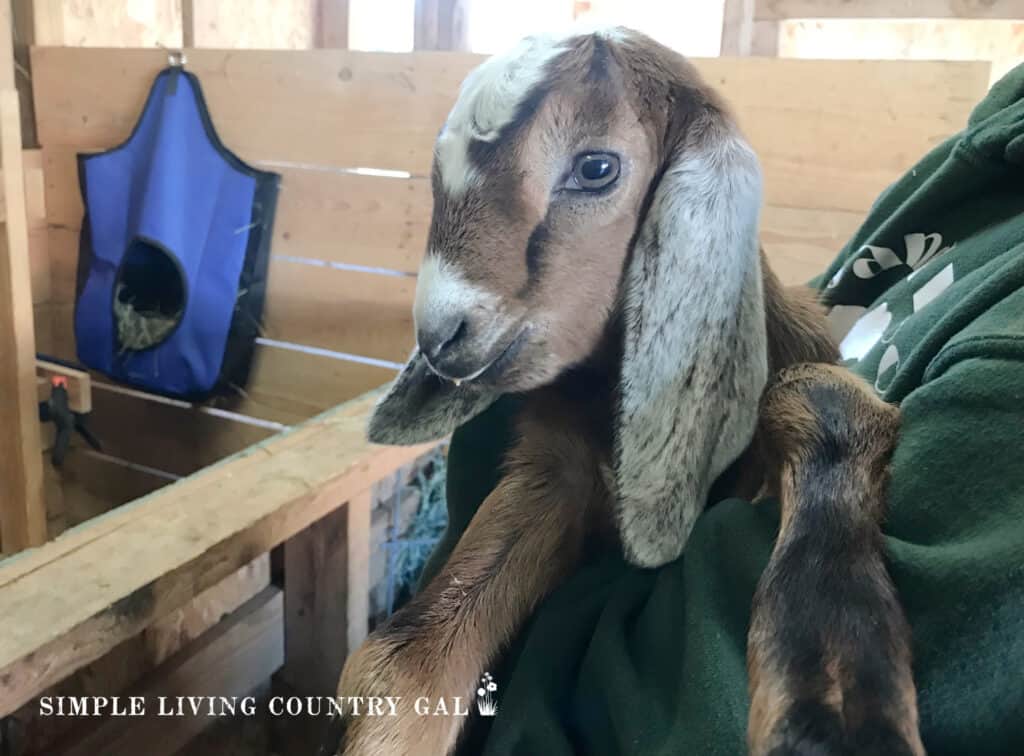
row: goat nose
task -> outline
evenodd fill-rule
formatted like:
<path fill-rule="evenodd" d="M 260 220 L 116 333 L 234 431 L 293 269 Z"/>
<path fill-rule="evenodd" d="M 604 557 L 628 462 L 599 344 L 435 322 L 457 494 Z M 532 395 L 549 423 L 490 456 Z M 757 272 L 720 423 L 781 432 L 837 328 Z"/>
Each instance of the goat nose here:
<path fill-rule="evenodd" d="M 467 323 L 465 317 L 461 314 L 456 313 L 436 322 L 431 323 L 427 326 L 420 326 L 417 333 L 418 346 L 428 359 L 435 363 L 447 352 L 458 345 L 465 337 L 467 333 Z"/>

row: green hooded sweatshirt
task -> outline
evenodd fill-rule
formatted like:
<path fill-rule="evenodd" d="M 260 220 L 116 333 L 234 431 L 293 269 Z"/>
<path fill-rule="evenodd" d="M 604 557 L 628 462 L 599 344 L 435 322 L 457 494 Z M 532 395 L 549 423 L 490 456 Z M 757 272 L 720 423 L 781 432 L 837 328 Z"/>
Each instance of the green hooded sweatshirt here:
<path fill-rule="evenodd" d="M 922 735 L 929 755 L 1024 755 L 1024 338 L 1024 70 L 1022 65 L 1005 77 L 975 109 L 964 132 L 936 148 L 878 199 L 861 228 L 819 281 L 846 364 L 903 411 L 901 438 L 893 460 L 888 519 L 884 526 L 892 574 L 912 626 Z M 745 651 L 751 599 L 777 534 L 778 502 L 716 501 L 702 514 L 681 558 L 657 570 L 639 570 L 612 553 L 583 566 L 544 602 L 501 662 L 494 663 L 498 716 L 474 721 L 461 753 L 495 756 L 554 756 L 592 754 L 731 756 L 744 753 L 748 703 Z M 435 571 L 497 479 L 499 462 L 510 438 L 515 399 L 506 398 L 458 431 L 451 443 L 448 485 L 450 527 L 429 568 Z"/>

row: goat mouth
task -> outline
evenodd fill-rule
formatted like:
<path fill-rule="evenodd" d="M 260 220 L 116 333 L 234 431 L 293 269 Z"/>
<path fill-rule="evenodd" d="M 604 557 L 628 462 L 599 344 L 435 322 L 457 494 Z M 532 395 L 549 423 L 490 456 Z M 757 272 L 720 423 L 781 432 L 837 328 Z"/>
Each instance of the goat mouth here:
<path fill-rule="evenodd" d="M 530 328 L 524 327 L 500 349 L 496 356 L 489 360 L 478 369 L 469 374 L 462 376 L 454 376 L 447 374 L 430 363 L 429 358 L 426 362 L 431 371 L 441 378 L 452 382 L 457 387 L 464 383 L 493 380 L 509 365 L 521 349 Z"/>

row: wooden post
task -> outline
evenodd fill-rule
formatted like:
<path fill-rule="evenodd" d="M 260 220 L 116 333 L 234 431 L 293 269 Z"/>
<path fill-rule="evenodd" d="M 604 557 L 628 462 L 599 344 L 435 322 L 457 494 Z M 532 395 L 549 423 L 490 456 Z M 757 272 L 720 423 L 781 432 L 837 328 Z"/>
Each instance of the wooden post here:
<path fill-rule="evenodd" d="M 777 56 L 780 25 L 779 20 L 763 20 L 758 17 L 758 0 L 725 0 L 721 46 L 721 56 Z"/>
<path fill-rule="evenodd" d="M 31 39 L 24 41 L 28 44 L 33 44 L 43 46 L 58 46 L 64 44 L 63 3 L 59 0 L 14 0 L 15 11 L 23 20 L 25 30 L 31 29 Z"/>
<path fill-rule="evenodd" d="M 28 225 L 25 198 L 19 99 L 14 77 L 11 4 L 0 5 L 0 162 L 3 173 L 5 220 L 0 238 L 0 446 L 4 451 L 0 455 L 0 549 L 9 553 L 46 542 L 46 516 L 35 368 L 35 341 L 28 245 Z"/>
<path fill-rule="evenodd" d="M 349 19 L 349 0 L 318 0 L 316 18 L 315 43 L 317 48 L 348 49 Z"/>
<path fill-rule="evenodd" d="M 414 50 L 437 50 L 464 51 L 468 50 L 468 37 L 467 0 L 416 0 L 415 9 Z"/>
<path fill-rule="evenodd" d="M 808 18 L 877 19 L 992 19 L 1016 21 L 1024 18 L 1024 0 L 760 0 L 756 19 L 761 20 L 778 20 Z"/>
<path fill-rule="evenodd" d="M 282 677 L 300 695 L 334 695 L 344 660 L 366 638 L 369 608 L 369 570 L 371 493 L 369 489 L 284 543 L 285 642 L 286 656 Z"/>
<path fill-rule="evenodd" d="M 182 48 L 192 48 L 196 47 L 196 18 L 195 13 L 194 0 L 182 0 L 181 5 L 182 37 Z"/>

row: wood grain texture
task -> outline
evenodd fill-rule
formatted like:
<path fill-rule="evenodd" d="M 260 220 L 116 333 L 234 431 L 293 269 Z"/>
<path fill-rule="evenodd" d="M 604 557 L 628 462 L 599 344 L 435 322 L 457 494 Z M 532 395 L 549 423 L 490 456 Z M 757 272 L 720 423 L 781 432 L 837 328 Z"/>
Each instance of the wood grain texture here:
<path fill-rule="evenodd" d="M 324 348 L 339 352 L 401 362 L 410 354 L 414 341 L 412 310 L 416 279 L 408 276 L 388 276 L 288 262 L 276 258 L 271 261 L 264 319 L 264 335 L 273 339 Z"/>
<path fill-rule="evenodd" d="M 101 752 L 105 756 L 172 756 L 203 730 L 216 722 L 217 718 L 203 715 L 176 717 L 160 716 L 157 701 L 163 695 L 172 707 L 178 696 L 245 696 L 279 669 L 283 661 L 283 601 L 280 589 L 268 586 L 213 629 L 174 656 L 125 694 L 146 698 L 146 715 L 141 717 L 109 717 L 87 733 L 74 733 L 72 741 L 55 747 L 54 752 L 60 756 L 92 756 Z"/>
<path fill-rule="evenodd" d="M 195 0 L 181 0 L 181 16 L 182 46 L 185 48 L 192 48 L 196 47 L 196 25 Z"/>
<path fill-rule="evenodd" d="M 206 0 L 194 1 L 194 43 L 196 47 L 208 48 L 263 49 L 284 49 L 305 50 L 314 46 L 316 35 L 316 0 L 217 0 L 213 2 Z"/>
<path fill-rule="evenodd" d="M 315 0 L 316 16 L 315 20 L 316 26 L 314 35 L 315 46 L 320 48 L 345 49 L 349 48 L 349 0 Z"/>
<path fill-rule="evenodd" d="M 0 393 L 0 467 L 0 550 L 9 553 L 45 542 L 47 535 L 46 504 L 42 462 L 35 368 L 36 349 L 27 214 L 21 141 L 19 100 L 10 73 L 10 87 L 0 89 L 0 166 L 3 170 L 5 218 L 0 239 Z M 10 37 L 10 7 L 5 5 L 0 18 L 0 35 Z M 13 59 L 9 51 L 8 59 L 0 61 L 0 69 L 12 69 Z"/>
<path fill-rule="evenodd" d="M 0 565 L 0 616 L 5 617 L 5 632 L 0 638 L 0 717 L 185 603 L 203 590 L 358 495 L 386 473 L 424 453 L 425 447 L 393 448 L 372 446 L 365 441 L 365 421 L 378 395 L 374 393 L 341 406 L 292 431 L 248 450 L 67 534 L 51 544 Z"/>
<path fill-rule="evenodd" d="M 780 27 L 778 22 L 770 20 L 760 20 L 755 18 L 757 0 L 725 0 L 724 5 L 721 45 L 721 55 L 726 56 L 775 56 L 778 52 L 778 38 Z"/>
<path fill-rule="evenodd" d="M 1018 21 L 1024 18 L 1024 0 L 757 0 L 755 18 L 762 20 L 778 20 L 812 18 L 901 18 L 924 19 L 934 18 L 981 19 L 1001 19 Z"/>
<path fill-rule="evenodd" d="M 301 695 L 334 696 L 344 660 L 366 637 L 369 612 L 370 575 L 369 570 L 371 491 L 369 489 L 287 541 L 284 546 L 286 659 L 282 674 L 286 682 Z"/>
<path fill-rule="evenodd" d="M 415 0 L 414 13 L 414 50 L 461 51 L 469 50 L 468 29 L 468 0 Z"/>
<path fill-rule="evenodd" d="M 61 501 L 63 505 L 64 528 L 73 527 L 103 514 L 126 502 L 145 496 L 173 482 L 170 478 L 154 474 L 140 468 L 127 467 L 103 456 L 94 454 L 79 445 L 71 449 L 59 473 L 59 480 L 61 484 Z"/>
<path fill-rule="evenodd" d="M 863 219 L 860 213 L 844 211 L 826 211 L 771 207 L 765 207 L 761 219 L 760 237 L 772 268 L 785 284 L 803 283 L 822 273 L 837 255 L 859 227 Z"/>
<path fill-rule="evenodd" d="M 397 374 L 397 370 L 270 346 L 257 345 L 251 381 L 244 398 L 217 400 L 214 405 L 255 417 L 291 425 L 297 424 L 329 408 L 390 382 Z"/>
<path fill-rule="evenodd" d="M 326 50 L 300 51 L 228 51 L 196 50 L 189 55 L 188 68 L 201 79 L 214 124 L 224 142 L 246 160 L 277 160 L 342 167 L 365 166 L 427 172 L 434 139 L 466 72 L 482 58 L 472 55 L 392 54 Z M 46 147 L 71 146 L 80 149 L 105 149 L 124 140 L 134 125 L 154 76 L 167 62 L 162 51 L 58 48 L 35 48 L 33 54 L 35 98 L 39 104 L 40 142 Z M 67 79 L 70 70 L 77 71 L 75 86 Z"/>
<path fill-rule="evenodd" d="M 777 206 L 864 211 L 879 192 L 928 149 L 963 126 L 970 110 L 987 88 L 988 64 L 967 62 L 843 61 L 723 58 L 694 61 L 706 77 L 732 103 L 765 168 L 767 203 Z M 224 140 L 245 159 L 282 161 L 346 168 L 360 166 L 405 170 L 423 177 L 429 169 L 434 139 L 464 76 L 482 57 L 457 53 L 386 54 L 343 51 L 280 52 L 199 50 L 188 63 L 203 82 L 215 124 Z M 45 148 L 103 149 L 124 140 L 134 123 L 153 76 L 166 61 L 160 52 L 39 48 L 32 51 L 40 139 Z"/>
<path fill-rule="evenodd" d="M 49 696 L 79 696 L 127 694 L 148 677 L 152 678 L 155 668 L 214 628 L 218 623 L 270 585 L 269 555 L 262 555 L 198 595 L 181 608 L 158 620 L 143 632 L 121 643 L 105 655 L 45 692 Z M 11 756 L 54 753 L 58 743 L 74 745 L 75 737 L 89 737 L 95 726 L 104 727 L 104 723 L 84 722 L 73 717 L 41 716 L 40 701 L 36 698 L 11 715 L 18 736 Z"/>
<path fill-rule="evenodd" d="M 102 443 L 104 452 L 118 458 L 180 476 L 186 476 L 227 456 L 268 438 L 275 433 L 274 429 L 237 421 L 172 404 L 114 392 L 98 385 L 93 394 L 94 410 L 90 418 L 90 428 Z M 111 502 L 119 505 L 126 500 Z"/>

